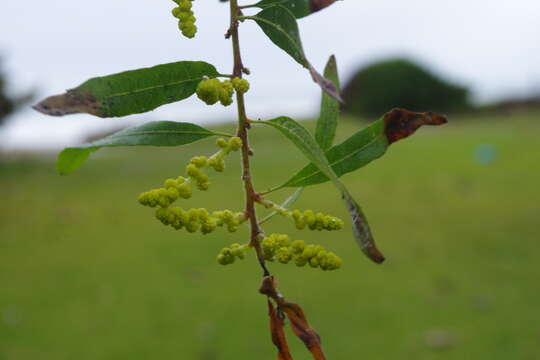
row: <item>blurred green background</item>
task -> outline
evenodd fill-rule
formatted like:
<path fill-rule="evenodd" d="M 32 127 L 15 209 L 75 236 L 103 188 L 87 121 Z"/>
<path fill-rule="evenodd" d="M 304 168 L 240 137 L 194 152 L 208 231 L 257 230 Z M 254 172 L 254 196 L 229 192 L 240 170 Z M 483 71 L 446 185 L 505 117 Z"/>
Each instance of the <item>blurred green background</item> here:
<path fill-rule="evenodd" d="M 321 244 L 344 258 L 344 269 L 332 273 L 290 265 L 270 264 L 287 299 L 300 303 L 321 335 L 328 359 L 508 359 L 539 360 L 540 322 L 540 269 L 537 262 L 540 168 L 539 112 L 529 111 L 498 115 L 461 116 L 442 128 L 422 128 L 415 136 L 392 146 L 385 157 L 343 179 L 367 212 L 379 245 L 389 260 L 382 266 L 373 265 L 361 254 L 348 229 L 337 233 L 298 231 L 286 220 L 275 218 L 266 228 L 266 232 L 286 232 L 299 239 Z M 269 336 L 265 298 L 257 292 L 262 277 L 254 257 L 227 267 L 219 266 L 214 259 L 221 247 L 247 239 L 246 230 L 231 234 L 219 231 L 207 236 L 191 235 L 163 226 L 153 218 L 153 211 L 136 203 L 138 193 L 160 185 L 163 179 L 180 175 L 190 156 L 214 152 L 213 140 L 205 140 L 188 147 L 102 150 L 72 176 L 56 175 L 53 155 L 3 154 L 0 163 L 2 202 L 0 209 L 0 360 L 125 359 L 275 359 L 275 352 Z M 256 127 L 252 132 L 256 155 L 253 159 L 256 187 L 261 190 L 279 183 L 305 163 L 300 153 L 271 129 Z M 185 206 L 240 209 L 243 199 L 237 155 L 232 156 L 225 174 L 212 174 L 213 185 L 207 193 L 198 192 Z M 349 219 L 335 189 L 329 185 L 308 188 L 296 205 Z M 354 119 L 342 119 L 338 136 L 340 140 L 366 125 Z M 292 333 L 289 340 L 296 359 L 311 358 Z M 271 197 L 278 202 L 286 198 L 293 190 L 282 190 Z"/>

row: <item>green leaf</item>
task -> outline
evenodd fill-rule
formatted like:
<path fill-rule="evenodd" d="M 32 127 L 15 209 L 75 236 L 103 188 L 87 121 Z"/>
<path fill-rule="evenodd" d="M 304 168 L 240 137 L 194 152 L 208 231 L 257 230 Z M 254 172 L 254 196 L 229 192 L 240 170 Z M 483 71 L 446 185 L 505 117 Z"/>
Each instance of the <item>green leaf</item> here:
<path fill-rule="evenodd" d="M 350 172 L 354 171 L 366 165 L 380 157 L 385 153 L 388 147 L 388 141 L 383 131 L 384 123 L 381 119 L 364 129 L 354 134 L 342 143 L 333 147 L 326 152 L 326 156 L 333 170 L 338 177 Z M 303 187 L 322 183 L 329 181 L 329 177 L 322 173 L 315 164 L 309 164 L 296 174 L 282 186 L 285 187 Z"/>
<path fill-rule="evenodd" d="M 302 45 L 296 18 L 290 10 L 283 6 L 279 5 L 264 8 L 264 9 L 254 16 L 246 16 L 243 18 L 254 20 L 273 43 L 290 55 L 295 60 L 301 65 L 309 70 L 313 80 L 325 91 L 331 96 L 343 103 L 343 101 L 335 85 L 319 74 L 306 58 Z"/>
<path fill-rule="evenodd" d="M 446 117 L 432 113 L 420 113 L 412 112 L 402 109 L 394 109 L 366 128 L 354 134 L 342 143 L 333 147 L 326 152 L 326 156 L 334 172 L 338 177 L 361 168 L 385 154 L 388 148 L 392 143 L 412 135 L 421 125 L 440 125 L 446 123 Z M 331 179 L 319 169 L 317 165 L 313 163 L 306 166 L 280 187 L 303 187 L 323 183 Z"/>
<path fill-rule="evenodd" d="M 264 8 L 272 6 L 279 5 L 283 6 L 290 10 L 296 18 L 301 18 L 307 16 L 324 8 L 328 6 L 333 4 L 336 0 L 262 0 L 253 6 Z"/>
<path fill-rule="evenodd" d="M 353 198 L 345 186 L 341 183 L 329 164 L 323 151 L 312 136 L 302 125 L 290 118 L 286 117 L 280 117 L 267 121 L 255 121 L 253 122 L 269 125 L 275 128 L 285 136 L 324 174 L 331 179 L 334 184 L 339 191 L 352 219 L 353 227 L 353 233 L 357 242 L 366 256 L 376 263 L 383 263 L 384 257 L 377 249 L 366 218 L 360 207 Z"/>
<path fill-rule="evenodd" d="M 315 138 L 317 142 L 324 151 L 328 150 L 332 145 L 335 135 L 339 115 L 340 105 L 338 101 L 332 97 L 331 97 L 323 91 L 322 96 L 320 114 L 316 127 Z M 324 73 L 324 77 L 333 83 L 338 91 L 340 90 L 339 78 L 338 73 L 336 58 L 332 55 L 328 61 Z"/>
<path fill-rule="evenodd" d="M 139 126 L 126 129 L 94 142 L 76 147 L 66 148 L 59 154 L 57 162 L 57 168 L 61 174 L 67 174 L 72 172 L 79 168 L 88 158 L 91 153 L 96 151 L 103 147 L 136 146 L 165 146 L 169 147 L 187 144 L 212 136 L 220 135 L 229 136 L 224 134 L 216 133 L 194 124 L 168 121 L 161 121 L 159 122 L 152 122 Z"/>
<path fill-rule="evenodd" d="M 301 65 L 307 68 L 309 67 L 309 63 L 305 56 L 300 37 L 297 22 L 292 12 L 283 6 L 278 5 L 269 7 L 264 9 L 256 15 L 249 18 L 255 21 L 272 42 L 286 52 Z"/>
<path fill-rule="evenodd" d="M 74 89 L 68 90 L 65 94 L 50 97 L 35 105 L 34 109 L 48 115 L 57 116 L 78 113 L 86 113 L 101 117 L 118 117 L 150 111 L 162 105 L 179 101 L 189 97 L 195 93 L 198 83 L 205 77 L 215 77 L 219 74 L 213 65 L 200 61 L 183 61 L 174 63 L 164 64 L 153 67 L 129 71 L 102 77 L 93 78 Z"/>
<path fill-rule="evenodd" d="M 327 175 L 330 178 L 335 177 L 330 167 L 327 159 L 324 153 L 312 136 L 303 126 L 294 120 L 288 117 L 280 117 L 266 121 L 255 121 L 253 122 L 273 126 L 285 136 L 313 163 L 318 167 L 320 171 Z"/>

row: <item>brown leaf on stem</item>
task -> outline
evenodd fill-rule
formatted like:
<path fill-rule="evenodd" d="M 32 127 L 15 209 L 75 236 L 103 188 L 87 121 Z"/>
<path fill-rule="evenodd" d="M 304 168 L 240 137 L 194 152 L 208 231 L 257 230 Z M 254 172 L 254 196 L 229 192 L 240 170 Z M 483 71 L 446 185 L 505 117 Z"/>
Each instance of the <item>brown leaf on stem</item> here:
<path fill-rule="evenodd" d="M 310 5 L 310 9 L 312 13 L 320 10 L 333 4 L 336 0 L 311 0 L 309 1 Z"/>
<path fill-rule="evenodd" d="M 293 359 L 288 346 L 284 331 L 284 327 L 283 320 L 279 316 L 278 311 L 274 307 L 271 301 L 268 299 L 268 306 L 270 321 L 270 326 L 272 341 L 278 350 L 278 360 L 291 360 Z"/>
<path fill-rule="evenodd" d="M 277 289 L 277 280 L 273 277 L 275 276 L 267 276 L 263 278 L 263 280 L 261 286 L 259 290 L 260 293 L 267 296 L 275 301 L 279 305 L 284 301 L 283 297 L 280 295 Z"/>
<path fill-rule="evenodd" d="M 441 125 L 447 123 L 448 121 L 446 116 L 437 114 L 432 112 L 415 112 L 404 109 L 397 108 L 386 113 L 384 117 L 385 125 L 385 134 L 390 144 L 397 141 L 405 138 L 411 135 L 419 128 L 424 125 Z"/>
<path fill-rule="evenodd" d="M 322 349 L 320 337 L 314 329 L 310 327 L 304 312 L 298 304 L 288 302 L 284 302 L 281 306 L 281 310 L 285 312 L 291 323 L 292 330 L 304 343 L 313 356 L 314 360 L 325 360 L 326 358 Z"/>
<path fill-rule="evenodd" d="M 263 279 L 259 292 L 274 300 L 278 304 L 278 309 L 286 314 L 290 321 L 293 332 L 301 339 L 312 354 L 315 360 L 326 360 L 322 347 L 320 337 L 316 331 L 312 328 L 311 328 L 301 307 L 297 304 L 286 301 L 284 297 L 279 292 L 277 288 L 277 282 L 273 276 L 268 276 Z M 272 333 L 273 338 L 274 340 L 274 333 Z"/>

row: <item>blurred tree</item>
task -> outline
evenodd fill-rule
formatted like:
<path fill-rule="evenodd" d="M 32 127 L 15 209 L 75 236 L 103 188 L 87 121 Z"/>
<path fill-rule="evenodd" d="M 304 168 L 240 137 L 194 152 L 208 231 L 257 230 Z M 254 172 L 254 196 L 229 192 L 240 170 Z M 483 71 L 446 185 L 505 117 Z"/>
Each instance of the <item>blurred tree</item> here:
<path fill-rule="evenodd" d="M 31 93 L 26 94 L 20 97 L 10 97 L 7 93 L 7 78 L 4 72 L 1 67 L 3 65 L 0 58 L 0 127 L 4 123 L 8 116 L 17 110 L 17 108 L 28 102 L 33 98 L 33 94 Z"/>
<path fill-rule="evenodd" d="M 14 101 L 7 96 L 5 92 L 6 84 L 5 85 L 6 79 L 5 81 L 4 73 L 0 71 L 0 124 L 1 126 L 7 116 L 12 113 L 15 107 Z"/>
<path fill-rule="evenodd" d="M 342 107 L 344 111 L 357 116 L 379 116 L 395 107 L 401 107 L 417 111 L 427 111 L 444 112 L 461 111 L 470 108 L 469 93 L 467 88 L 450 84 L 421 66 L 407 59 L 395 58 L 374 63 L 358 71 L 354 77 L 345 86 L 342 94 L 346 104 Z"/>

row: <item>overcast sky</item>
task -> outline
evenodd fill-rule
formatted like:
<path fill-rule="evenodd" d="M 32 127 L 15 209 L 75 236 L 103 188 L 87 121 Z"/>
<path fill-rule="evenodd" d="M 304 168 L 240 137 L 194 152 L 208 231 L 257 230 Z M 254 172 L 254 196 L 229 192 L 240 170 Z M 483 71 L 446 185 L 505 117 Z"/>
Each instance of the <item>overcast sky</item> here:
<path fill-rule="evenodd" d="M 307 56 L 318 69 L 322 69 L 329 55 L 336 53 L 343 81 L 347 80 L 359 66 L 385 56 L 402 55 L 413 57 L 449 79 L 472 87 L 476 101 L 485 101 L 540 90 L 540 0 L 456 0 L 450 1 L 344 0 L 312 16 L 300 20 L 300 30 Z M 230 72 L 232 68 L 230 42 L 222 39 L 228 23 L 227 5 L 214 0 L 195 0 L 194 7 L 198 20 L 199 32 L 194 40 L 182 38 L 169 11 L 175 6 L 171 0 L 96 0 L 89 2 L 68 0 L 26 1 L 3 0 L 0 5 L 0 49 L 15 91 L 36 87 L 41 96 L 62 93 L 65 89 L 74 87 L 90 77 L 180 60 L 203 60 L 215 64 L 220 72 Z M 252 89 L 248 95 L 248 113 L 253 118 L 267 118 L 278 115 L 305 117 L 316 115 L 320 93 L 307 72 L 279 49 L 272 46 L 257 26 L 246 22 L 240 28 L 245 65 L 252 70 Z M 85 115 L 75 115 L 63 118 L 52 118 L 27 110 L 11 118 L 9 125 L 0 130 L 0 148 L 35 146 L 58 147 L 77 143 L 89 132 L 146 120 L 173 120 L 206 123 L 234 117 L 234 108 L 209 107 L 193 99 L 165 106 L 146 115 L 131 116 L 125 119 L 100 119 Z M 255 2 L 240 0 L 241 5 Z"/>

